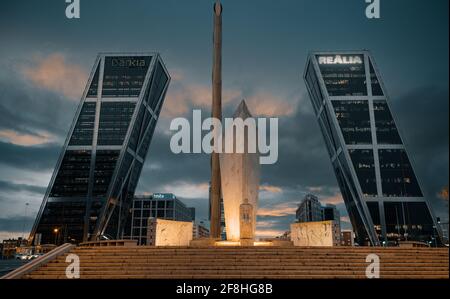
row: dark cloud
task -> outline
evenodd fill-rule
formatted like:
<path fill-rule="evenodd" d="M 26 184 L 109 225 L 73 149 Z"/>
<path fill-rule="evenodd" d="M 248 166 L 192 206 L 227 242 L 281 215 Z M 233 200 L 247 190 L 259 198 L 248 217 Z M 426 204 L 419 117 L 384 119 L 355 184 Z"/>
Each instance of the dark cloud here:
<path fill-rule="evenodd" d="M 37 186 L 24 184 L 17 184 L 5 181 L 0 180 L 0 190 L 2 191 L 11 192 L 15 192 L 26 191 L 31 193 L 35 193 L 42 194 L 45 192 L 46 188 L 41 186 Z"/>
<path fill-rule="evenodd" d="M 304 186 L 337 186 L 326 149 L 325 144 L 316 119 L 312 112 L 308 107 L 311 105 L 305 95 L 304 100 L 300 101 L 297 111 L 293 117 L 283 117 L 279 119 L 279 158 L 277 163 L 273 165 L 264 165 L 262 168 L 262 181 L 278 186 L 285 187 Z"/>
<path fill-rule="evenodd" d="M 14 217 L 0 218 L 0 232 L 3 231 L 7 231 L 18 232 L 22 231 L 27 232 L 31 229 L 31 227 L 34 222 L 34 217 L 29 217 L 18 216 Z"/>
<path fill-rule="evenodd" d="M 448 186 L 449 178 L 449 121 L 448 117 L 449 105 L 449 93 L 448 89 L 430 85 L 414 89 L 409 93 L 396 99 L 392 99 L 391 106 L 400 131 L 412 162 L 415 167 L 417 176 L 422 185 L 425 194 L 430 200 L 436 213 L 441 217 L 448 219 L 448 202 L 443 201 L 438 195 L 445 186 Z"/>
<path fill-rule="evenodd" d="M 78 102 L 61 96 L 53 92 L 31 86 L 29 82 L 24 79 L 19 70 L 7 64 L 1 64 L 8 76 L 0 76 L 0 110 L 2 113 L 0 120 L 0 129 L 7 129 L 26 134 L 35 134 L 38 132 L 47 132 L 57 137 L 65 137 L 69 128 L 75 113 Z"/>
<path fill-rule="evenodd" d="M 0 141 L 0 164 L 11 166 L 19 169 L 40 171 L 52 169 L 54 168 L 62 148 L 62 145 L 54 144 L 49 144 L 30 146 L 25 146 L 17 145 Z"/>

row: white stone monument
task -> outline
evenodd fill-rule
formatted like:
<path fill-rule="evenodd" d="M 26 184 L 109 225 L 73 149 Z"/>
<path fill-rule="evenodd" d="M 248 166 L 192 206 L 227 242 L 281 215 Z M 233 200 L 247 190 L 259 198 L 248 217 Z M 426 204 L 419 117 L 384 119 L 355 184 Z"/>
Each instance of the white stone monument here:
<path fill-rule="evenodd" d="M 220 154 L 220 164 L 222 191 L 227 240 L 230 241 L 240 241 L 240 207 L 246 197 L 253 208 L 251 217 L 250 215 L 252 235 L 255 233 L 256 221 L 256 213 L 258 205 L 259 179 L 259 153 L 248 153 L 249 144 L 244 145 L 244 153 L 239 153 L 235 150 L 234 153 L 224 153 Z M 256 120 L 252 117 L 244 100 L 240 104 L 233 116 L 234 119 L 242 119 L 243 121 L 250 120 L 246 123 L 254 122 L 255 126 L 254 130 L 256 133 Z M 235 149 L 241 144 L 242 140 L 235 137 L 233 141 Z M 245 130 L 244 139 L 244 143 L 249 139 L 250 130 Z M 225 126 L 225 130 L 234 129 Z M 226 138 L 231 136 L 227 131 Z M 257 142 L 255 137 L 252 142 Z"/>

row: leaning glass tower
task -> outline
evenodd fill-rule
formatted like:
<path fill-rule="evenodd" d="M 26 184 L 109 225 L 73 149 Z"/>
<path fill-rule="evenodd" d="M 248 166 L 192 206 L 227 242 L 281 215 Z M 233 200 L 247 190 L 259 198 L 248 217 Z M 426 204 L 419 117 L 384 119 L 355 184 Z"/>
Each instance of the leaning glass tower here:
<path fill-rule="evenodd" d="M 170 77 L 159 54 L 155 53 L 103 53 L 98 56 L 90 76 L 45 195 L 29 238 L 30 243 L 35 239 L 42 244 L 60 244 L 64 242 L 78 242 L 96 239 L 103 235 L 112 238 L 120 237 L 151 141 L 169 83 Z"/>
<path fill-rule="evenodd" d="M 436 221 L 429 202 L 424 195 L 389 107 L 387 94 L 371 54 L 367 51 L 348 51 L 346 52 L 316 52 L 309 55 L 304 74 L 304 78 L 317 119 L 325 141 L 346 207 L 359 244 L 386 245 L 397 244 L 402 241 L 417 241 L 438 244 L 440 232 L 436 225 Z"/>

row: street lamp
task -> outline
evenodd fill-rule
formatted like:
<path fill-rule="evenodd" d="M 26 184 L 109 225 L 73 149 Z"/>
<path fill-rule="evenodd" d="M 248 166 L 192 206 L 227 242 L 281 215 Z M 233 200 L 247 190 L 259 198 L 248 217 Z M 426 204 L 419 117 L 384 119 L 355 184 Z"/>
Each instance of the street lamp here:
<path fill-rule="evenodd" d="M 55 237 L 55 245 L 57 245 L 57 238 L 59 230 L 58 228 L 54 228 L 53 233 L 54 231 Z"/>
<path fill-rule="evenodd" d="M 25 231 L 26 224 L 27 212 L 29 204 L 28 202 L 26 203 L 25 204 L 25 209 L 24 218 L 22 230 L 22 239 L 24 239 Z"/>

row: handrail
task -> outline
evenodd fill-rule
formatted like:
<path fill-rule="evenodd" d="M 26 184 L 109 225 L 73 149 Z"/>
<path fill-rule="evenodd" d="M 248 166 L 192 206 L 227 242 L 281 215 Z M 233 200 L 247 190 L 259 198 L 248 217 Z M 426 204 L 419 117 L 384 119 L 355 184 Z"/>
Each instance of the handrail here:
<path fill-rule="evenodd" d="M 65 254 L 77 246 L 69 243 L 66 243 L 52 250 L 44 255 L 39 257 L 24 265 L 8 273 L 0 278 L 1 279 L 18 279 L 27 274 L 31 272 L 37 268 L 55 259 L 59 256 Z"/>

